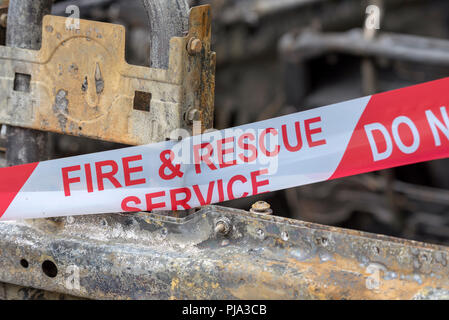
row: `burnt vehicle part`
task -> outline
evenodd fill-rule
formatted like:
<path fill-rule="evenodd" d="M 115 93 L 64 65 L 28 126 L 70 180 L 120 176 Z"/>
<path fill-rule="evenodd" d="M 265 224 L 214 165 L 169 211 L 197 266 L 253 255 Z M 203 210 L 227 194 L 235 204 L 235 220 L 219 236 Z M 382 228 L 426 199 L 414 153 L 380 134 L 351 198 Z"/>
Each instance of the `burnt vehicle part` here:
<path fill-rule="evenodd" d="M 422 36 L 389 32 L 381 30 L 373 37 L 366 37 L 366 30 L 356 29 L 344 32 L 325 32 L 310 29 L 299 32 L 294 31 L 287 34 L 280 41 L 279 48 L 284 64 L 286 105 L 293 110 L 304 110 L 378 92 L 394 89 L 446 76 L 449 72 L 449 41 Z M 446 233 L 448 225 L 445 217 L 448 207 L 446 201 L 440 201 L 447 195 L 448 179 L 447 160 L 439 160 L 427 163 L 404 167 L 358 177 L 351 177 L 328 183 L 287 190 L 285 194 L 294 217 L 310 221 L 384 233 L 402 237 L 445 244 L 449 243 L 449 238 Z"/>
<path fill-rule="evenodd" d="M 81 297 L 93 299 L 438 299 L 449 298 L 449 279 L 447 275 L 448 248 L 444 247 L 314 224 L 262 214 L 253 213 L 222 207 L 206 207 L 187 217 L 180 219 L 147 213 L 74 217 L 70 220 L 0 223 L 1 241 L 1 281 L 68 295 L 64 298 Z M 79 277 L 77 282 L 73 282 L 74 266 Z M 223 223 L 227 224 L 226 228 L 216 228 Z"/>

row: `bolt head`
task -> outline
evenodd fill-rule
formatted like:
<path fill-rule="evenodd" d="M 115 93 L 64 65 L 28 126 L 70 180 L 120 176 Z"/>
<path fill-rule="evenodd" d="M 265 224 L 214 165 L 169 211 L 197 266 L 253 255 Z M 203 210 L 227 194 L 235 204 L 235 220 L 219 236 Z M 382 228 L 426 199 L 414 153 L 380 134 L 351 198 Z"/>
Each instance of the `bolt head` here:
<path fill-rule="evenodd" d="M 186 114 L 186 119 L 188 122 L 193 123 L 193 121 L 199 121 L 200 119 L 200 111 L 198 109 L 194 108 L 188 110 Z"/>
<path fill-rule="evenodd" d="M 221 217 L 223 218 L 218 219 L 215 225 L 215 233 L 219 234 L 226 235 L 231 231 L 231 222 L 225 217 Z"/>
<path fill-rule="evenodd" d="M 272 214 L 272 212 L 270 204 L 264 201 L 257 201 L 257 202 L 253 204 L 250 210 L 250 212 L 262 214 Z"/>
<path fill-rule="evenodd" d="M 191 38 L 189 41 L 187 48 L 190 55 L 195 55 L 200 53 L 202 49 L 202 43 L 200 39 L 196 38 Z"/>

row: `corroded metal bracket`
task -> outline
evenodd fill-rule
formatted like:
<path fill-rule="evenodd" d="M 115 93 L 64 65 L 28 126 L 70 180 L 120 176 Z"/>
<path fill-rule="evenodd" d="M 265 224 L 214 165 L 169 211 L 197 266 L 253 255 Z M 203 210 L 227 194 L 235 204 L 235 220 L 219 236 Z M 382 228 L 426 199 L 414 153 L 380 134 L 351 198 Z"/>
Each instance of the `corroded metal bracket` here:
<path fill-rule="evenodd" d="M 123 26 L 84 20 L 80 20 L 79 29 L 66 26 L 66 17 L 45 16 L 43 21 L 42 48 L 37 51 L 0 46 L 0 123 L 16 126 L 104 140 L 133 145 L 152 143 L 166 139 L 172 130 L 180 128 L 189 128 L 190 124 L 185 115 L 190 111 L 196 109 L 204 128 L 212 128 L 215 72 L 215 53 L 210 51 L 211 29 L 210 6 L 201 6 L 190 9 L 189 34 L 185 37 L 173 37 L 170 42 L 169 65 L 168 70 L 129 65 L 125 60 L 125 30 Z M 29 89 L 16 92 L 14 83 L 20 77 L 29 79 Z M 188 46 L 192 39 L 200 40 L 193 53 Z"/>

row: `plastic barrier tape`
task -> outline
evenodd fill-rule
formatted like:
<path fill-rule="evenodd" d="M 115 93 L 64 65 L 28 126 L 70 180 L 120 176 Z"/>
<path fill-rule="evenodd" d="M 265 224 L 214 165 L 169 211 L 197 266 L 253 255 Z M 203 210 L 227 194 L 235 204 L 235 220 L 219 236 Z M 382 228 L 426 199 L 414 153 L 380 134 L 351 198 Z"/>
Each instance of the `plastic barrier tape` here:
<path fill-rule="evenodd" d="M 448 114 L 449 96 L 449 78 L 439 80 L 401 89 L 220 131 L 211 132 L 177 141 L 168 141 L 160 143 L 0 169 L 0 208 L 1 220 L 10 220 L 88 214 L 161 210 L 182 210 L 209 204 L 356 174 L 424 161 L 449 157 L 449 118 Z"/>

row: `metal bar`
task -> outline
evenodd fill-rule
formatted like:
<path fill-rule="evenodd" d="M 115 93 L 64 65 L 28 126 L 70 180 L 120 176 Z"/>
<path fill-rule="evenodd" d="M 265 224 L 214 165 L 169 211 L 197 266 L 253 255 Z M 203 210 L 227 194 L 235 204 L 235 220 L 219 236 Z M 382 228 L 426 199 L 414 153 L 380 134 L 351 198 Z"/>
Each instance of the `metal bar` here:
<path fill-rule="evenodd" d="M 401 34 L 387 33 L 382 33 L 373 40 L 368 40 L 364 38 L 362 29 L 354 29 L 347 32 L 341 33 L 322 33 L 311 31 L 305 31 L 298 36 L 292 34 L 288 34 L 282 38 L 280 45 L 281 51 L 288 57 L 294 60 L 310 58 L 328 52 L 338 52 L 351 54 L 361 56 L 372 56 L 403 60 L 411 62 L 431 64 L 432 65 L 449 66 L 449 41 L 425 37 Z"/>
<path fill-rule="evenodd" d="M 38 50 L 41 44 L 41 28 L 43 16 L 50 13 L 52 4 L 52 0 L 12 0 L 9 4 L 7 32 L 6 33 L 6 45 L 12 47 L 31 49 Z M 15 165 L 45 160 L 49 158 L 49 140 L 47 132 L 16 127 L 7 127 L 7 165 Z M 14 90 L 21 91 L 25 91 L 30 90 L 30 78 L 26 76 L 16 73 L 14 86 Z"/>

